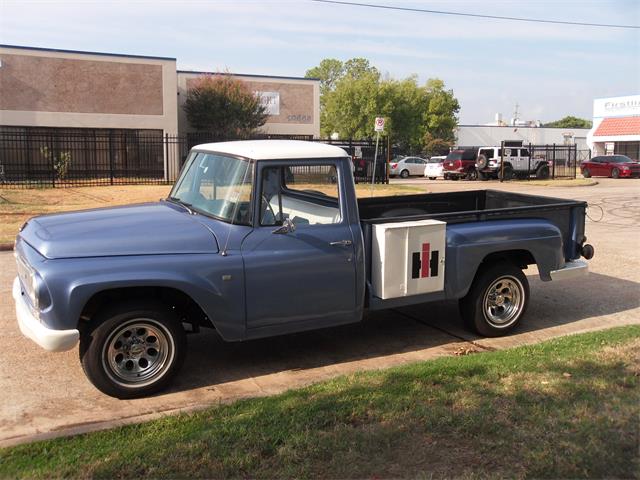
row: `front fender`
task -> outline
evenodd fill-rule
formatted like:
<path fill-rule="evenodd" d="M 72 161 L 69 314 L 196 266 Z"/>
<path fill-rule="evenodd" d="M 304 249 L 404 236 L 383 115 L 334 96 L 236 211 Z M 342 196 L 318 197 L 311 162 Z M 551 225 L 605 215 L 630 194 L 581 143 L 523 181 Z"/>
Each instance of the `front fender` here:
<path fill-rule="evenodd" d="M 445 290 L 447 298 L 460 298 L 466 295 L 483 260 L 489 255 L 509 251 L 526 251 L 532 255 L 537 265 L 541 279 L 546 281 L 551 280 L 550 272 L 564 266 L 562 233 L 556 226 L 544 219 L 523 219 L 519 220 L 500 220 L 447 225 L 447 232 Z"/>
<path fill-rule="evenodd" d="M 228 340 L 237 340 L 243 338 L 245 331 L 245 310 L 243 264 L 240 255 L 191 254 L 187 255 L 155 255 L 49 260 L 41 273 L 52 295 L 52 306 L 41 314 L 41 320 L 51 328 L 61 329 L 76 328 L 81 312 L 89 300 L 96 294 L 106 290 L 133 287 L 167 287 L 179 290 L 189 296 L 202 308 L 222 337 Z"/>

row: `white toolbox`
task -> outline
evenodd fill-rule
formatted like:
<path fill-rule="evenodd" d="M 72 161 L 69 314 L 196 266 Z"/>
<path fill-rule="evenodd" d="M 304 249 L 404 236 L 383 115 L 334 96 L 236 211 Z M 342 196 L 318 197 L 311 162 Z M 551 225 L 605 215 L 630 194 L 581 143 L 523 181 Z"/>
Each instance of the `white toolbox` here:
<path fill-rule="evenodd" d="M 446 223 L 435 220 L 414 221 L 379 224 L 374 224 L 372 232 L 372 284 L 374 296 L 385 299 L 442 291 L 444 287 L 446 234 Z"/>

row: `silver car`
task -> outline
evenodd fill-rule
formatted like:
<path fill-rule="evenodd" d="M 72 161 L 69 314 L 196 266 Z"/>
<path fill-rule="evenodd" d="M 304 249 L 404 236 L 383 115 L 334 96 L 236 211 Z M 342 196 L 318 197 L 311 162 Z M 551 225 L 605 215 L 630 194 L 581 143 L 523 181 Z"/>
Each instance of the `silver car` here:
<path fill-rule="evenodd" d="M 402 178 L 407 178 L 412 175 L 423 176 L 425 167 L 428 161 L 420 157 L 411 156 L 405 157 L 392 161 L 390 165 L 390 177 L 400 176 Z"/>

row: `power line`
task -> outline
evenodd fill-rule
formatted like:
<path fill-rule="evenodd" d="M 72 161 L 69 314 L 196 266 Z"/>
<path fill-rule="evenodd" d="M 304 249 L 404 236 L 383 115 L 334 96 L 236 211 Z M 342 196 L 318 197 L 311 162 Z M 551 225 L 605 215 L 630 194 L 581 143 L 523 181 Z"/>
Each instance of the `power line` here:
<path fill-rule="evenodd" d="M 467 13 L 447 11 L 434 10 L 406 7 L 342 1 L 338 0 L 309 0 L 311 1 L 321 3 L 343 5 L 373 8 L 381 9 L 445 15 L 469 17 L 514 21 L 537 23 L 556 24 L 578 26 L 630 29 L 640 29 L 640 26 L 636 25 L 605 24 L 582 22 L 576 22 L 556 20 L 503 16 Z"/>

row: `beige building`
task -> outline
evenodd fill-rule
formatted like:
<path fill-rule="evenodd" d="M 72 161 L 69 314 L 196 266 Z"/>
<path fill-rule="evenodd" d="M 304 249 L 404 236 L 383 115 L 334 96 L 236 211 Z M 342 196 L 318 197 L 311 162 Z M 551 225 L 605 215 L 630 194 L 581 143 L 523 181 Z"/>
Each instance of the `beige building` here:
<path fill-rule="evenodd" d="M 192 132 L 182 108 L 191 83 L 205 73 L 177 71 L 175 58 L 99 53 L 0 45 L 0 181 L 24 181 L 53 178 L 51 163 L 64 157 L 73 159 L 64 173 L 66 178 L 92 176 L 101 181 L 132 181 L 137 177 L 150 177 L 167 181 L 175 179 L 195 137 L 185 141 L 185 134 Z M 298 135 L 318 137 L 320 132 L 319 113 L 319 81 L 312 79 L 255 75 L 235 75 L 248 83 L 267 108 L 269 117 L 261 132 L 273 135 Z"/>
<path fill-rule="evenodd" d="M 176 62 L 175 58 L 147 57 L 127 55 L 105 54 L 10 46 L 0 46 L 0 127 L 34 127 L 153 130 L 177 135 L 177 93 Z"/>
<path fill-rule="evenodd" d="M 33 127 L 154 130 L 170 135 L 183 134 L 191 131 L 182 107 L 191 83 L 198 77 L 211 73 L 177 71 L 175 58 L 96 53 L 0 45 L 0 127 Z M 252 90 L 261 97 L 270 115 L 262 130 L 265 134 L 319 136 L 319 81 L 312 79 L 240 74 L 235 76 L 247 82 Z"/>
<path fill-rule="evenodd" d="M 233 74 L 237 78 L 243 80 L 256 95 L 260 95 L 269 115 L 266 123 L 262 128 L 263 133 L 277 135 L 304 135 L 318 138 L 320 134 L 319 80 L 293 77 L 282 77 L 255 75 Z M 192 131 L 182 107 L 186 99 L 190 87 L 197 78 L 206 75 L 212 75 L 211 72 L 180 71 L 177 74 L 179 112 L 178 117 L 178 128 L 181 133 Z"/>

